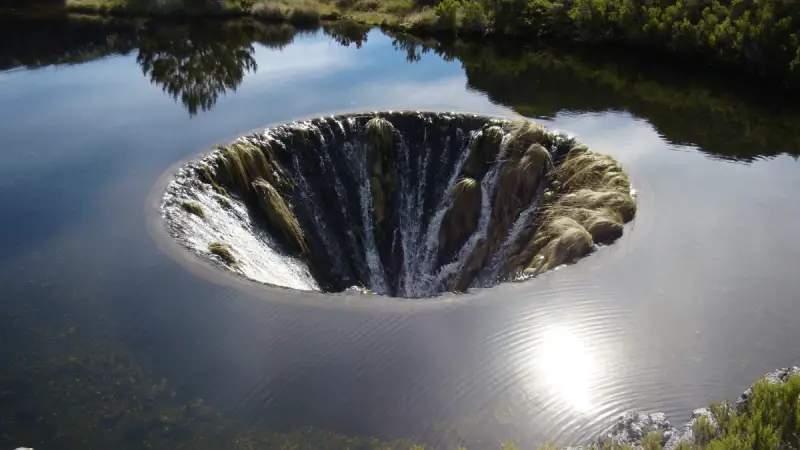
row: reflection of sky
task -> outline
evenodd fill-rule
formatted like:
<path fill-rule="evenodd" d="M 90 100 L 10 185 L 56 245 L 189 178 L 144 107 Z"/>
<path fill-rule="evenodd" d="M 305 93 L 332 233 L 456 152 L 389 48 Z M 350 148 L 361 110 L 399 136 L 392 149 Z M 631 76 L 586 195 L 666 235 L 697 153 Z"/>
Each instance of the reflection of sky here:
<path fill-rule="evenodd" d="M 621 159 L 639 193 L 639 214 L 621 241 L 580 262 L 578 266 L 542 277 L 529 285 L 500 287 L 511 294 L 501 300 L 542 313 L 541 321 L 500 307 L 491 313 L 511 315 L 494 321 L 465 312 L 469 326 L 451 330 L 449 337 L 411 347 L 408 336 L 427 337 L 418 330 L 443 326 L 420 315 L 418 328 L 395 333 L 382 326 L 356 344 L 342 336 L 356 336 L 323 320 L 312 328 L 331 328 L 330 335 L 299 332 L 292 338 L 335 356 L 346 351 L 323 346 L 334 338 L 370 348 L 345 355 L 358 361 L 377 355 L 430 353 L 430 359 L 400 360 L 392 369 L 412 367 L 409 386 L 428 375 L 443 383 L 462 376 L 477 393 L 491 384 L 474 373 L 503 374 L 508 365 L 519 369 L 519 379 L 533 381 L 530 392 L 544 392 L 557 406 L 549 409 L 532 400 L 525 405 L 543 416 L 532 428 L 564 423 L 553 412 L 566 405 L 575 412 L 614 413 L 626 406 L 670 410 L 683 414 L 706 399 L 735 395 L 761 373 L 786 363 L 797 340 L 796 303 L 797 220 L 800 210 L 792 195 L 800 189 L 797 163 L 786 157 L 746 165 L 716 162 L 686 147 L 668 146 L 647 122 L 621 112 L 556 116 L 551 123 L 584 139 L 592 147 Z M 143 77 L 134 53 L 84 64 L 0 73 L 0 205 L 4 205 L 0 219 L 0 278 L 11 292 L 29 292 L 28 280 L 45 281 L 79 299 L 91 295 L 89 281 L 112 302 L 126 296 L 151 317 L 162 317 L 160 307 L 137 303 L 148 279 L 174 296 L 146 290 L 147 297 L 177 305 L 174 317 L 187 317 L 180 299 L 193 287 L 217 315 L 222 307 L 200 282 L 172 263 L 153 269 L 152 244 L 143 230 L 142 205 L 151 186 L 169 165 L 221 141 L 266 124 L 343 109 L 430 108 L 506 112 L 478 92 L 468 91 L 459 61 L 447 62 L 429 53 L 418 63 L 407 64 L 405 52 L 391 50 L 391 40 L 373 31 L 363 49 L 340 47 L 323 35 L 301 37 L 281 51 L 254 46 L 259 71 L 246 75 L 237 91 L 222 95 L 214 109 L 191 118 L 185 108 Z M 260 348 L 249 344 L 271 327 L 229 310 L 230 330 L 196 328 L 214 347 L 191 347 L 210 368 L 276 364 L 277 370 L 289 370 L 279 357 L 303 359 L 309 354 L 270 340 Z M 493 364 L 458 365 L 459 361 L 441 355 L 472 355 L 495 325 L 504 345 L 487 348 L 499 359 Z M 236 387 L 229 377 L 245 379 L 269 371 L 209 371 Z M 195 343 L 170 323 L 163 328 L 178 330 L 171 343 L 177 347 Z M 148 322 L 155 340 L 167 338 L 159 326 Z M 565 315 L 567 305 L 584 304 L 580 314 Z M 386 347 L 371 346 L 375 336 L 386 336 Z M 225 321 L 208 320 L 222 329 Z M 271 358 L 257 352 L 272 349 Z M 343 372 L 342 380 L 359 373 Z M 291 321 L 270 324 L 279 328 Z"/>
<path fill-rule="evenodd" d="M 214 108 L 191 118 L 185 108 L 147 79 L 136 62 L 137 51 L 77 65 L 52 66 L 34 70 L 16 70 L 0 74 L 0 136 L 4 137 L 0 158 L 0 201 L 27 206 L 6 212 L 0 220 L 0 228 L 14 228 L 1 239 L 20 244 L 33 236 L 12 225 L 22 219 L 15 214 L 26 210 L 25 216 L 39 224 L 32 227 L 47 235 L 59 223 L 85 213 L 85 207 L 99 186 L 120 175 L 163 171 L 170 163 L 265 124 L 348 109 L 435 108 L 496 112 L 505 110 L 490 103 L 482 94 L 466 91 L 466 78 L 458 62 L 446 62 L 431 54 L 410 65 L 404 51 L 393 51 L 390 38 L 372 31 L 364 48 L 341 47 L 323 34 L 297 36 L 295 42 L 278 51 L 254 44 L 258 72 L 246 74 L 236 91 L 223 94 Z M 52 186 L 40 182 L 47 177 L 58 187 L 59 205 L 48 212 L 34 206 L 54 193 Z M 72 179 L 82 179 L 82 185 L 71 184 Z"/>
<path fill-rule="evenodd" d="M 391 51 L 391 40 L 374 31 L 369 37 L 369 44 L 361 49 L 339 46 L 321 33 L 314 36 L 301 36 L 283 50 L 271 50 L 254 43 L 258 71 L 247 75 L 237 90 L 222 96 L 214 109 L 191 120 L 182 105 L 169 97 L 142 75 L 135 61 L 136 55 L 117 56 L 76 66 L 59 66 L 30 71 L 20 70 L 0 75 L 4 87 L 0 92 L 0 130 L 9 146 L 20 149 L 12 154 L 0 154 L 0 176 L 74 160 L 81 154 L 114 152 L 114 148 L 102 148 L 92 145 L 113 130 L 121 138 L 140 140 L 130 135 L 147 131 L 147 135 L 171 139 L 160 125 L 170 120 L 172 132 L 195 132 L 192 120 L 203 123 L 210 139 L 231 138 L 231 134 L 214 130 L 235 128 L 242 132 L 274 121 L 344 109 L 409 108 L 439 108 L 499 112 L 504 109 L 491 104 L 483 95 L 465 90 L 466 79 L 457 62 L 446 62 L 435 56 L 429 56 L 414 64 L 407 64 L 404 53 Z M 53 136 L 71 134 L 69 140 L 58 140 L 58 144 L 35 146 L 31 137 L 42 132 Z M 13 123 L 13 132 L 7 129 Z"/>

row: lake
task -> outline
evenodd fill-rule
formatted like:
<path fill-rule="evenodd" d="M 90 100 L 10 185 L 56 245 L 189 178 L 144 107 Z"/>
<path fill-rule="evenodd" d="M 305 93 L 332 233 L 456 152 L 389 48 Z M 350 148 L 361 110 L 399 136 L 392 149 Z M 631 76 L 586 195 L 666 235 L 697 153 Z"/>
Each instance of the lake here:
<path fill-rule="evenodd" d="M 437 42 L 339 24 L 309 31 L 249 22 L 138 23 L 42 17 L 37 19 L 3 18 L 0 63 L 0 206 L 0 363 L 0 445 L 42 448 L 248 448 L 249 443 L 305 441 L 310 448 L 341 448 L 340 435 L 415 440 L 437 448 L 497 448 L 500 441 L 512 440 L 527 448 L 548 439 L 563 445 L 586 443 L 626 409 L 665 411 L 675 426 L 708 401 L 735 397 L 766 371 L 799 363 L 800 241 L 800 161 L 800 116 L 790 97 L 764 93 L 746 84 L 722 82 L 708 74 L 694 76 L 668 62 L 505 43 Z M 400 299 L 305 293 L 216 282 L 164 251 L 152 230 L 158 181 L 179 162 L 258 127 L 339 112 L 381 109 L 465 111 L 494 115 L 522 115 L 575 135 L 592 148 L 622 162 L 637 193 L 639 211 L 621 239 L 577 263 L 527 281 L 429 299 Z"/>

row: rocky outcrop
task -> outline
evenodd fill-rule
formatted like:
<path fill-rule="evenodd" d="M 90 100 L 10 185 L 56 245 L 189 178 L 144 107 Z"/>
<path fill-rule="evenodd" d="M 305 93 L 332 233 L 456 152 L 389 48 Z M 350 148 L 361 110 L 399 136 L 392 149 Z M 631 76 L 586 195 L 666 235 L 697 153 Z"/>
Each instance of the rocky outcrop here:
<path fill-rule="evenodd" d="M 671 434 L 671 438 L 665 443 L 664 448 L 667 449 L 676 449 L 680 444 L 684 443 L 692 445 L 696 442 L 694 431 L 695 425 L 700 418 L 705 418 L 711 426 L 713 430 L 713 434 L 715 434 L 718 428 L 717 420 L 709 409 L 710 408 L 700 408 L 693 411 L 691 419 L 687 422 L 679 429 L 675 429 Z"/>
<path fill-rule="evenodd" d="M 626 445 L 635 446 L 640 445 L 645 435 L 652 432 L 657 432 L 661 433 L 662 439 L 662 445 L 666 444 L 670 439 L 675 431 L 667 419 L 665 414 L 660 412 L 650 414 L 639 411 L 627 411 L 621 415 L 609 429 L 596 439 L 596 445 L 602 449 L 605 442 L 609 440 L 618 445 Z"/>
<path fill-rule="evenodd" d="M 700 408 L 693 411 L 690 419 L 680 428 L 672 428 L 664 413 L 646 413 L 639 411 L 628 411 L 619 416 L 617 420 L 603 433 L 596 440 L 595 445 L 600 448 L 609 440 L 616 444 L 641 448 L 643 439 L 649 432 L 660 432 L 662 439 L 662 445 L 665 450 L 672 450 L 683 444 L 695 445 L 696 439 L 694 432 L 696 423 L 701 420 L 706 420 L 711 429 L 712 436 L 717 432 L 718 426 L 717 419 L 709 408 Z M 800 375 L 800 367 L 795 366 L 788 368 L 783 368 L 767 374 L 763 377 L 764 381 L 772 384 L 785 383 L 792 375 Z M 747 403 L 753 393 L 755 383 L 736 400 L 733 408 L 740 411 L 747 407 Z"/>

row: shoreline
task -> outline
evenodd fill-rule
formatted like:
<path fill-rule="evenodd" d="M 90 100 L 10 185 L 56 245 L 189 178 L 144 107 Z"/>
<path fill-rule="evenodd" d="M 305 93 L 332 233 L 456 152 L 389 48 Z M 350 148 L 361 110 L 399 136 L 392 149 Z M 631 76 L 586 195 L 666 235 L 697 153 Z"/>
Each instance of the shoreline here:
<path fill-rule="evenodd" d="M 753 35 L 749 37 L 751 49 L 741 49 L 732 44 L 711 44 L 705 41 L 683 42 L 665 32 L 660 35 L 640 31 L 620 32 L 617 28 L 630 24 L 608 23 L 605 29 L 574 15 L 574 10 L 567 14 L 563 9 L 571 5 L 572 1 L 562 1 L 560 11 L 549 11 L 524 18 L 500 16 L 501 11 L 492 11 L 476 2 L 450 5 L 445 0 L 436 5 L 418 0 L 339 0 L 333 4 L 325 0 L 282 0 L 274 3 L 255 0 L 219 0 L 215 3 L 164 5 L 134 4 L 125 0 L 68 0 L 62 5 L 5 9 L 0 14 L 10 13 L 22 17 L 43 14 L 83 15 L 100 19 L 107 18 L 164 21 L 201 19 L 210 20 L 254 19 L 269 24 L 289 24 L 299 28 L 310 28 L 333 23 L 351 23 L 362 26 L 378 27 L 385 32 L 406 33 L 419 38 L 436 38 L 442 40 L 461 39 L 474 42 L 510 40 L 522 46 L 543 44 L 575 47 L 579 49 L 640 54 L 643 58 L 664 60 L 666 64 L 685 66 L 687 70 L 709 71 L 717 77 L 739 79 L 760 83 L 770 90 L 788 92 L 800 89 L 800 49 L 785 43 Z M 479 20 L 469 15 L 475 12 L 468 9 L 473 3 L 478 10 Z M 796 39 L 799 33 L 788 29 L 789 39 Z M 772 20 L 782 17 L 776 13 Z"/>
<path fill-rule="evenodd" d="M 676 427 L 672 426 L 663 412 L 648 413 L 637 410 L 630 410 L 623 413 L 602 433 L 590 444 L 585 447 L 565 447 L 572 450 L 597 448 L 605 450 L 610 440 L 612 449 L 634 448 L 654 449 L 648 443 L 648 435 L 655 433 L 660 440 L 658 447 L 666 450 L 702 448 L 716 440 L 726 449 L 730 443 L 722 435 L 735 431 L 727 422 L 733 422 L 730 417 L 734 414 L 745 415 L 756 415 L 750 410 L 751 403 L 758 403 L 763 407 L 763 387 L 785 386 L 791 378 L 800 377 L 800 366 L 789 366 L 769 372 L 757 380 L 733 401 L 713 404 L 693 410 L 689 420 Z M 697 436 L 702 431 L 706 436 Z M 752 401 L 755 397 L 759 397 L 756 401 Z M 767 400 L 767 408 L 771 405 Z"/>

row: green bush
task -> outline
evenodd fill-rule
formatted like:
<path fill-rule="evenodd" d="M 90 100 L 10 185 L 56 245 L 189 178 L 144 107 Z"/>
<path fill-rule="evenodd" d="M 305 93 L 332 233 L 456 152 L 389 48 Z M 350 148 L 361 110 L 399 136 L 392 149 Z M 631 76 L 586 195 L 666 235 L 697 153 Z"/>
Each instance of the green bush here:
<path fill-rule="evenodd" d="M 525 34 L 591 42 L 614 42 L 674 53 L 714 63 L 738 67 L 755 75 L 795 83 L 800 82 L 800 5 L 796 1 L 780 0 L 467 0 L 462 3 L 457 0 L 441 0 L 436 7 L 436 14 L 440 22 L 449 26 L 455 25 L 460 11 L 465 29 L 491 29 L 504 34 Z"/>
<path fill-rule="evenodd" d="M 696 445 L 703 448 L 710 442 L 714 435 L 715 431 L 711 422 L 704 416 L 699 416 L 692 427 Z"/>
<path fill-rule="evenodd" d="M 461 10 L 463 17 L 462 27 L 468 31 L 473 32 L 479 32 L 483 33 L 489 30 L 488 18 L 483 8 L 479 2 L 475 0 L 468 0 L 462 4 Z"/>
<path fill-rule="evenodd" d="M 437 22 L 441 26 L 453 29 L 455 28 L 457 20 L 457 15 L 461 5 L 459 0 L 441 0 L 436 6 L 434 10 L 437 17 Z"/>
<path fill-rule="evenodd" d="M 662 434 L 659 432 L 650 432 L 645 435 L 642 441 L 642 450 L 662 450 Z"/>

